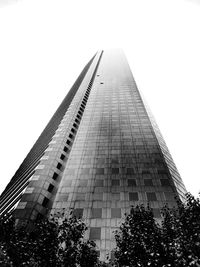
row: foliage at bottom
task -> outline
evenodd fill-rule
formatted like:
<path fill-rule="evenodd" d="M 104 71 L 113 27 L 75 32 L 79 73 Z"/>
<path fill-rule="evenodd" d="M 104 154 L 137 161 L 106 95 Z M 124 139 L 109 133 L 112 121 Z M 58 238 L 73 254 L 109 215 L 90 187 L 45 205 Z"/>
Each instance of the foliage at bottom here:
<path fill-rule="evenodd" d="M 115 258 L 114 265 L 122 267 L 137 267 L 135 266 L 146 267 L 150 266 L 157 267 L 187 267 L 191 266 L 200 267 L 200 202 L 199 198 L 195 199 L 189 192 L 186 196 L 186 202 L 184 203 L 177 199 L 177 208 L 170 209 L 166 205 L 162 210 L 162 221 L 156 222 L 153 217 L 153 212 L 149 207 L 137 206 L 132 208 L 130 214 L 126 216 L 125 222 L 121 225 L 120 230 L 115 234 L 116 241 Z"/>
<path fill-rule="evenodd" d="M 91 241 L 84 241 L 83 237 L 87 228 L 85 224 L 82 220 L 72 216 L 67 218 L 62 216 L 54 216 L 49 220 L 43 219 L 34 223 L 31 229 L 27 230 L 27 226 L 15 227 L 14 218 L 8 218 L 5 220 L 0 220 L 0 266 L 5 267 L 25 266 L 44 267 L 106 267 L 110 266 L 123 267 L 200 267 L 200 200 L 194 198 L 189 192 L 186 196 L 186 201 L 183 203 L 178 200 L 176 208 L 171 209 L 166 205 L 162 210 L 162 218 L 155 221 L 151 207 L 140 206 L 132 207 L 130 214 L 127 215 L 119 230 L 115 235 L 116 243 L 116 247 L 114 251 L 114 261 L 107 263 L 99 262 L 95 243 Z"/>
<path fill-rule="evenodd" d="M 13 218 L 9 218 L 0 222 L 0 266 L 43 266 L 57 266 L 74 267 L 97 266 L 98 260 L 98 255 L 93 241 L 85 241 L 82 239 L 87 228 L 82 220 L 72 216 L 68 218 L 64 218 L 55 216 L 50 219 L 44 219 L 37 221 L 32 225 L 32 229 L 27 231 L 27 226 L 15 227 Z"/>

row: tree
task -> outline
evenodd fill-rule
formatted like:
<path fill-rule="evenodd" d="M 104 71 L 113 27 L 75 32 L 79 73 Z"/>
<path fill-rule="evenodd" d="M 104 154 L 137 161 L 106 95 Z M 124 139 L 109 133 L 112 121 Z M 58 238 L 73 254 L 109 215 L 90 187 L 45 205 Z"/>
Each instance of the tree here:
<path fill-rule="evenodd" d="M 154 220 L 152 211 L 149 207 L 137 206 L 132 208 L 130 214 L 126 216 L 125 221 L 121 226 L 119 231 L 115 235 L 116 242 L 115 257 L 115 265 L 122 267 L 125 266 L 151 266 L 168 267 L 166 266 L 181 267 L 196 266 L 200 267 L 200 202 L 199 198 L 195 199 L 189 192 L 186 196 L 186 202 L 184 203 L 177 199 L 177 207 L 170 210 L 167 204 L 162 210 L 163 221 L 161 225 Z"/>
<path fill-rule="evenodd" d="M 154 219 L 153 214 L 150 208 L 145 209 L 143 205 L 141 205 L 131 209 L 130 214 L 126 216 L 125 222 L 120 226 L 120 232 L 117 232 L 115 236 L 116 240 L 115 261 L 120 266 L 160 266 L 160 259 L 163 254 L 163 250 L 162 246 L 160 242 L 161 236 L 161 232 Z"/>
<path fill-rule="evenodd" d="M 57 222 L 58 222 L 58 230 L 59 234 L 58 235 L 60 247 L 59 248 L 59 258 L 62 266 L 69 267 L 82 266 L 80 267 L 91 266 L 95 266 L 98 261 L 98 255 L 95 247 L 97 247 L 93 241 L 83 241 L 84 234 L 87 229 L 86 225 L 81 219 L 77 219 L 77 217 L 72 216 L 67 219 L 65 218 L 59 218 Z"/>
<path fill-rule="evenodd" d="M 82 220 L 72 216 L 67 218 L 62 216 L 53 216 L 49 219 L 42 219 L 34 223 L 31 231 L 27 229 L 27 225 L 21 226 L 19 228 L 15 227 L 15 221 L 12 217 L 5 220 L 0 220 L 0 265 L 3 266 L 44 266 L 75 267 L 96 266 L 98 261 L 97 253 L 94 242 L 88 241 L 83 241 L 84 232 L 88 229 Z"/>
<path fill-rule="evenodd" d="M 171 266 L 185 267 L 192 266 L 200 266 L 200 200 L 198 197 L 197 199 L 188 192 L 186 195 L 186 202 L 184 203 L 177 199 L 177 208 L 170 210 L 167 206 L 163 210 L 162 235 L 164 245 L 165 249 L 168 253 L 168 258 L 172 260 Z"/>
<path fill-rule="evenodd" d="M 42 219 L 34 223 L 32 229 L 28 231 L 27 225 L 19 227 L 15 227 L 15 220 L 11 217 L 0 220 L 0 267 L 31 266 L 37 267 L 41 266 L 70 267 L 104 267 L 108 266 L 127 267 L 136 267 L 134 266 L 146 267 L 150 266 L 155 267 L 189 267 L 200 267 L 200 202 L 199 198 L 195 199 L 191 194 L 186 194 L 186 201 L 183 203 L 177 199 L 177 207 L 172 209 L 166 205 L 162 210 L 162 223 L 157 223 L 154 219 L 152 211 L 150 207 L 138 206 L 132 208 L 130 214 L 126 215 L 125 221 L 122 224 L 119 231 L 115 235 L 116 241 L 115 258 L 114 262 L 108 264 L 98 261 L 98 258 L 95 243 L 91 241 L 84 241 L 84 234 L 87 228 L 84 222 L 80 219 L 72 216 L 66 217 L 62 214 L 53 216 L 49 219 Z"/>

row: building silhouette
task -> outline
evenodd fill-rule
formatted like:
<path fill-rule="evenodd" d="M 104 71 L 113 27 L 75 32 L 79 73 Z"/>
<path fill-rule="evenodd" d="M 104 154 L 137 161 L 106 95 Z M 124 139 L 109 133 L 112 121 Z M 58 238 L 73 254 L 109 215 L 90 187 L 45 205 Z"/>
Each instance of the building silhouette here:
<path fill-rule="evenodd" d="M 89 227 L 85 237 L 95 241 L 100 251 L 102 260 L 114 248 L 114 236 L 113 231 L 117 229 L 122 221 L 124 214 L 128 212 L 132 205 L 149 203 L 153 210 L 155 218 L 161 218 L 160 209 L 167 202 L 170 208 L 175 205 L 174 196 L 184 199 L 185 188 L 169 152 L 157 126 L 149 110 L 142 99 L 137 87 L 126 59 L 122 51 L 116 50 L 98 51 L 85 67 L 54 115 L 9 183 L 0 197 L 0 209 L 1 215 L 13 210 L 17 220 L 34 220 L 39 216 L 46 216 L 50 213 L 56 213 L 64 208 L 66 212 L 72 209 L 75 216 L 82 216 Z"/>

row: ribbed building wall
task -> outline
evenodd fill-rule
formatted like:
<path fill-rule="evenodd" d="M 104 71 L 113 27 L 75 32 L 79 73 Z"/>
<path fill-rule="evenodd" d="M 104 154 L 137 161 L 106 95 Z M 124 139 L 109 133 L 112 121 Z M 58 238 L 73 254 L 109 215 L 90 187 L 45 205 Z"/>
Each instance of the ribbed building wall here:
<path fill-rule="evenodd" d="M 40 161 L 40 160 L 44 153 L 45 149 L 49 146 L 49 142 L 50 142 L 58 127 L 69 106 L 81 84 L 94 58 L 92 58 L 85 67 L 77 79 L 67 95 L 64 99 L 51 119 L 26 157 L 2 193 L 0 197 L 0 216 L 1 216 L 14 208 L 21 198 L 23 193 L 23 192 L 29 183 L 30 178 L 34 173 L 36 168 Z"/>
<path fill-rule="evenodd" d="M 93 81 L 94 75 L 102 53 L 98 53 L 89 67 L 77 91 L 57 129 L 42 156 L 39 163 L 29 181 L 29 183 L 20 201 L 15 210 L 15 215 L 17 219 L 35 220 L 38 215 L 47 215 L 46 211 L 51 208 L 58 188 L 62 180 L 62 176 L 68 161 L 68 158 L 71 152 L 76 135 L 79 130 L 79 125 L 81 121 Z"/>

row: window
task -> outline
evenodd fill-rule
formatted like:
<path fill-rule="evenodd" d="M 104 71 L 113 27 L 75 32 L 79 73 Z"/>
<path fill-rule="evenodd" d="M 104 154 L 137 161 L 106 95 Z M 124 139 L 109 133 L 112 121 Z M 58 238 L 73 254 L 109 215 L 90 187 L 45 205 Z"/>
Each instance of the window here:
<path fill-rule="evenodd" d="M 175 200 L 175 196 L 174 193 L 168 192 L 164 192 L 165 197 L 166 201 L 174 201 Z"/>
<path fill-rule="evenodd" d="M 92 208 L 91 213 L 91 217 L 94 218 L 102 218 L 102 209 L 100 208 Z"/>
<path fill-rule="evenodd" d="M 111 218 L 121 218 L 121 209 L 119 208 L 111 208 Z"/>
<path fill-rule="evenodd" d="M 45 197 L 44 198 L 42 204 L 43 207 L 46 207 L 49 201 L 49 199 Z"/>
<path fill-rule="evenodd" d="M 96 170 L 96 174 L 100 174 L 98 175 L 104 174 L 104 168 L 97 168 Z"/>
<path fill-rule="evenodd" d="M 120 184 L 120 180 L 118 179 L 112 179 L 111 181 L 111 185 L 114 186 L 119 186 Z"/>
<path fill-rule="evenodd" d="M 70 132 L 69 137 L 69 138 L 73 139 L 73 136 Z"/>
<path fill-rule="evenodd" d="M 83 193 L 76 193 L 76 200 L 85 200 L 85 194 Z"/>
<path fill-rule="evenodd" d="M 73 211 L 73 216 L 77 218 L 82 218 L 83 216 L 83 209 L 79 208 L 75 209 Z"/>
<path fill-rule="evenodd" d="M 35 168 L 38 169 L 44 169 L 45 165 L 39 165 Z"/>
<path fill-rule="evenodd" d="M 146 170 L 142 170 L 142 174 L 150 174 L 150 171 Z"/>
<path fill-rule="evenodd" d="M 72 182 L 72 180 L 66 180 L 65 179 L 64 184 L 63 186 L 67 186 L 65 187 L 71 186 Z"/>
<path fill-rule="evenodd" d="M 153 184 L 152 179 L 144 179 L 144 185 L 147 186 L 153 186 Z"/>
<path fill-rule="evenodd" d="M 139 200 L 138 195 L 138 193 L 136 192 L 132 192 L 130 193 L 129 194 L 129 200 L 132 201 L 138 201 Z"/>
<path fill-rule="evenodd" d="M 99 187 L 103 187 L 104 181 L 104 180 L 97 179 L 96 181 L 95 179 L 95 186 Z"/>
<path fill-rule="evenodd" d="M 65 146 L 63 150 L 66 152 L 69 150 L 66 146 Z"/>
<path fill-rule="evenodd" d="M 153 208 L 153 214 L 155 218 L 160 218 L 161 216 L 160 209 L 156 208 Z"/>
<path fill-rule="evenodd" d="M 143 173 L 142 175 L 143 179 L 151 179 L 151 174 L 149 173 L 144 173 L 146 174 Z"/>
<path fill-rule="evenodd" d="M 33 181 L 39 180 L 40 176 L 38 175 L 33 175 L 31 178 L 32 182 Z"/>
<path fill-rule="evenodd" d="M 69 194 L 65 193 L 61 194 L 59 194 L 57 200 L 57 201 L 61 202 L 65 202 L 68 201 Z"/>
<path fill-rule="evenodd" d="M 67 145 L 70 145 L 71 143 L 70 139 L 69 141 L 68 139 L 66 142 Z"/>
<path fill-rule="evenodd" d="M 85 168 L 80 170 L 81 172 L 81 174 L 89 174 L 90 170 L 90 168 Z"/>
<path fill-rule="evenodd" d="M 89 238 L 90 240 L 94 240 L 101 239 L 101 228 L 99 227 L 91 227 L 90 229 L 90 233 Z"/>
<path fill-rule="evenodd" d="M 71 128 L 71 132 L 74 133 L 76 132 L 74 128 Z"/>
<path fill-rule="evenodd" d="M 148 192 L 146 193 L 147 197 L 147 200 L 150 201 L 156 201 L 157 200 L 156 193 L 154 192 Z"/>
<path fill-rule="evenodd" d="M 68 175 L 74 175 L 75 173 L 75 169 L 68 169 L 67 172 Z"/>
<path fill-rule="evenodd" d="M 136 180 L 134 179 L 128 179 L 128 186 L 136 186 Z"/>
<path fill-rule="evenodd" d="M 166 170 L 158 170 L 158 174 L 168 175 L 166 174 L 168 174 Z"/>
<path fill-rule="evenodd" d="M 52 178 L 55 180 L 57 179 L 58 175 L 55 171 Z"/>
<path fill-rule="evenodd" d="M 75 122 L 73 125 L 74 128 L 78 128 L 78 126 Z"/>
<path fill-rule="evenodd" d="M 60 159 L 63 160 L 65 159 L 65 155 L 63 154 L 61 154 Z"/>
<path fill-rule="evenodd" d="M 111 161 L 111 163 L 116 164 L 120 163 L 119 162 L 118 158 L 113 158 Z"/>
<path fill-rule="evenodd" d="M 112 174 L 119 174 L 119 168 L 112 168 Z"/>
<path fill-rule="evenodd" d="M 49 184 L 49 186 L 47 190 L 50 192 L 52 192 L 54 187 L 52 184 Z"/>
<path fill-rule="evenodd" d="M 88 180 L 79 180 L 78 186 L 79 185 L 81 187 L 87 186 L 87 184 Z"/>
<path fill-rule="evenodd" d="M 27 202 L 19 202 L 17 206 L 17 209 L 24 209 L 26 206 Z"/>
<path fill-rule="evenodd" d="M 114 200 L 118 200 L 116 201 L 120 200 L 120 193 L 112 193 L 111 197 L 113 201 Z"/>
<path fill-rule="evenodd" d="M 30 194 L 34 191 L 34 187 L 27 187 L 25 192 L 26 194 Z"/>
<path fill-rule="evenodd" d="M 91 158 L 84 158 L 83 162 L 84 160 L 84 164 L 90 164 L 91 162 Z"/>
<path fill-rule="evenodd" d="M 102 201 L 103 199 L 103 193 L 93 193 L 93 200 L 98 200 Z"/>
<path fill-rule="evenodd" d="M 81 120 L 81 117 L 78 113 L 76 117 L 80 120 Z"/>
<path fill-rule="evenodd" d="M 170 186 L 170 181 L 167 179 L 160 179 L 161 185 L 164 186 Z"/>
<path fill-rule="evenodd" d="M 97 164 L 100 165 L 104 164 L 105 163 L 105 159 L 103 158 L 98 158 L 97 160 Z"/>
<path fill-rule="evenodd" d="M 127 168 L 127 173 L 128 175 L 133 174 L 134 174 L 134 169 L 132 168 Z"/>
<path fill-rule="evenodd" d="M 59 169 L 60 170 L 62 166 L 62 164 L 60 163 L 57 164 L 57 169 Z"/>

